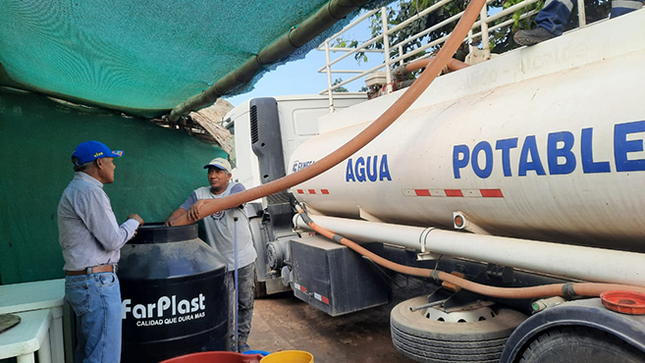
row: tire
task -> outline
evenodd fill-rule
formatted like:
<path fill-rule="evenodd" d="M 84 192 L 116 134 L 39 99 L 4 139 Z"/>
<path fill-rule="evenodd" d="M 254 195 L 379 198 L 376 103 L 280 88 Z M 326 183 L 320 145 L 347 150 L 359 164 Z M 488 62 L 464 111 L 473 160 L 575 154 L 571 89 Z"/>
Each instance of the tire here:
<path fill-rule="evenodd" d="M 645 363 L 645 354 L 614 336 L 607 333 L 589 328 L 576 327 L 554 328 L 540 335 L 523 352 L 520 363 L 608 363 Z"/>
<path fill-rule="evenodd" d="M 508 309 L 499 309 L 496 315 L 488 319 L 466 323 L 458 323 L 435 321 L 425 317 L 425 309 L 414 312 L 410 312 L 410 307 L 417 306 L 427 303 L 426 297 L 422 296 L 407 300 L 397 305 L 391 312 L 391 333 L 394 347 L 406 356 L 418 362 L 431 363 L 446 363 L 450 362 L 469 363 L 497 363 L 500 357 L 506 341 L 508 337 L 517 326 L 526 319 L 525 315 L 516 311 Z"/>

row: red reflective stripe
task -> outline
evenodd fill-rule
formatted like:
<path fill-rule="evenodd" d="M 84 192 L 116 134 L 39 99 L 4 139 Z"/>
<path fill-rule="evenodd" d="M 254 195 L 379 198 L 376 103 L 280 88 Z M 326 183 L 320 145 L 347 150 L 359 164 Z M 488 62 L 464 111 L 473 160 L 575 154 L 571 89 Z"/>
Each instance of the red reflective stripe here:
<path fill-rule="evenodd" d="M 430 191 L 426 189 L 415 189 L 415 192 L 417 196 L 431 196 Z"/>
<path fill-rule="evenodd" d="M 459 189 L 446 189 L 445 192 L 447 197 L 463 197 L 463 194 L 461 190 Z"/>
<path fill-rule="evenodd" d="M 302 194 L 304 194 L 304 190 L 300 189 L 299 190 L 298 188 L 297 193 Z"/>
<path fill-rule="evenodd" d="M 326 304 L 329 305 L 329 299 L 326 297 L 321 295 L 321 301 Z"/>
<path fill-rule="evenodd" d="M 329 194 L 329 191 L 327 189 L 323 189 L 321 190 L 322 194 Z"/>
<path fill-rule="evenodd" d="M 480 190 L 482 197 L 502 197 L 503 199 L 503 195 L 501 189 L 480 189 Z"/>
<path fill-rule="evenodd" d="M 306 292 L 307 292 L 307 289 L 303 286 L 301 284 L 300 289 L 301 291 Z"/>
<path fill-rule="evenodd" d="M 315 189 L 308 189 L 309 194 L 316 194 L 316 193 Z"/>

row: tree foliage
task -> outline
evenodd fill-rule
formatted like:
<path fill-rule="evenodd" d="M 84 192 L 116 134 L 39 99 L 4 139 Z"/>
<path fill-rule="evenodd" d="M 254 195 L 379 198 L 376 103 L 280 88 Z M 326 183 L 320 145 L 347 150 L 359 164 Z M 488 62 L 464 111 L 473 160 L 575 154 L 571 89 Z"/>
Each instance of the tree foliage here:
<path fill-rule="evenodd" d="M 340 93 L 345 92 L 349 92 L 349 90 L 343 86 L 341 86 L 333 90 L 333 92 L 338 92 Z M 337 85 L 343 82 L 342 78 L 337 78 L 333 81 L 332 86 L 333 86 Z"/>
<path fill-rule="evenodd" d="M 406 27 L 390 35 L 389 41 L 391 46 L 406 40 L 415 34 L 431 27 L 465 10 L 469 0 L 453 0 L 437 10 L 413 22 Z M 517 47 L 512 40 L 513 34 L 520 29 L 530 29 L 535 27 L 534 15 L 520 21 L 520 15 L 529 9 L 538 11 L 544 4 L 544 0 L 540 0 L 521 11 L 512 14 L 513 25 L 490 31 L 490 45 L 492 53 L 501 53 Z M 400 0 L 391 7 L 387 16 L 388 26 L 393 27 L 416 15 L 425 9 L 437 3 L 440 0 Z M 439 39 L 449 34 L 455 25 L 456 21 L 433 31 L 422 37 L 402 44 L 403 52 L 408 53 L 428 43 Z M 585 0 L 586 22 L 590 23 L 608 17 L 611 5 L 611 0 Z M 371 17 L 369 27 L 373 37 L 382 33 L 382 25 L 381 12 L 379 11 Z M 505 9 L 522 1 L 520 0 L 494 0 L 487 5 L 492 9 Z M 575 7 L 564 30 L 568 30 L 578 26 L 577 7 Z M 356 47 L 360 44 L 358 40 L 336 39 L 335 46 Z M 464 59 L 468 51 L 467 47 L 464 43 L 455 56 L 458 59 Z M 359 63 L 367 60 L 367 55 L 363 52 L 359 52 L 354 56 Z M 383 41 L 382 39 L 367 47 L 369 49 L 383 49 Z M 390 59 L 400 56 L 397 48 L 390 48 Z M 509 19 L 505 17 L 488 26 L 491 27 Z M 439 46 L 425 51 L 427 52 L 438 51 Z"/>

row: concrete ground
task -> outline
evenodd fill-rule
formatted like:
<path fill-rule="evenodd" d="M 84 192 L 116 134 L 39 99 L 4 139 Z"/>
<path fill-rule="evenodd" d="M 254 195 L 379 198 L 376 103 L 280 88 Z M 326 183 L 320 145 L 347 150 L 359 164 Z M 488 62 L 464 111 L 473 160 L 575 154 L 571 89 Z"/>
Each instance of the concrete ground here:
<path fill-rule="evenodd" d="M 391 363 L 408 363 L 413 362 L 395 349 L 391 340 L 389 322 L 391 309 L 402 300 L 422 293 L 418 288 L 395 291 L 391 304 L 336 317 L 332 317 L 300 300 L 288 292 L 255 300 L 252 328 L 248 343 L 252 349 L 274 352 L 282 350 L 304 350 L 313 354 L 315 363 L 335 363 L 339 362 L 356 363 L 386 362 Z"/>

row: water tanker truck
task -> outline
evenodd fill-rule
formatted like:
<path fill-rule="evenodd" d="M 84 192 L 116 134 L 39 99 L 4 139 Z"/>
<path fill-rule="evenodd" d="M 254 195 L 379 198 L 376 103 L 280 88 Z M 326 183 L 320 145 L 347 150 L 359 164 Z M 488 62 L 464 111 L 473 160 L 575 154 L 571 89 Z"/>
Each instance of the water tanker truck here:
<path fill-rule="evenodd" d="M 642 81 L 645 77 L 645 12 L 640 11 L 589 26 L 532 47 L 521 48 L 461 70 L 440 76 L 398 120 L 369 144 L 327 172 L 288 190 L 248 205 L 258 257 L 257 278 L 268 293 L 291 289 L 296 297 L 334 316 L 388 303 L 390 296 L 387 280 L 393 273 L 376 265 L 380 257 L 405 268 L 433 271 L 424 278 L 436 284 L 435 291 L 401 302 L 391 312 L 391 330 L 394 346 L 408 357 L 421 362 L 645 362 L 645 192 L 645 113 Z M 366 128 L 406 91 L 401 90 L 368 100 L 357 96 L 334 96 L 334 113 L 329 113 L 327 96 L 253 98 L 226 115 L 228 127 L 235 130 L 236 166 L 234 177 L 249 187 L 268 182 L 313 165 Z M 339 241 L 353 240 L 372 254 L 364 258 Z M 331 231 L 332 241 L 320 231 Z M 304 211 L 296 215 L 294 205 Z"/>

